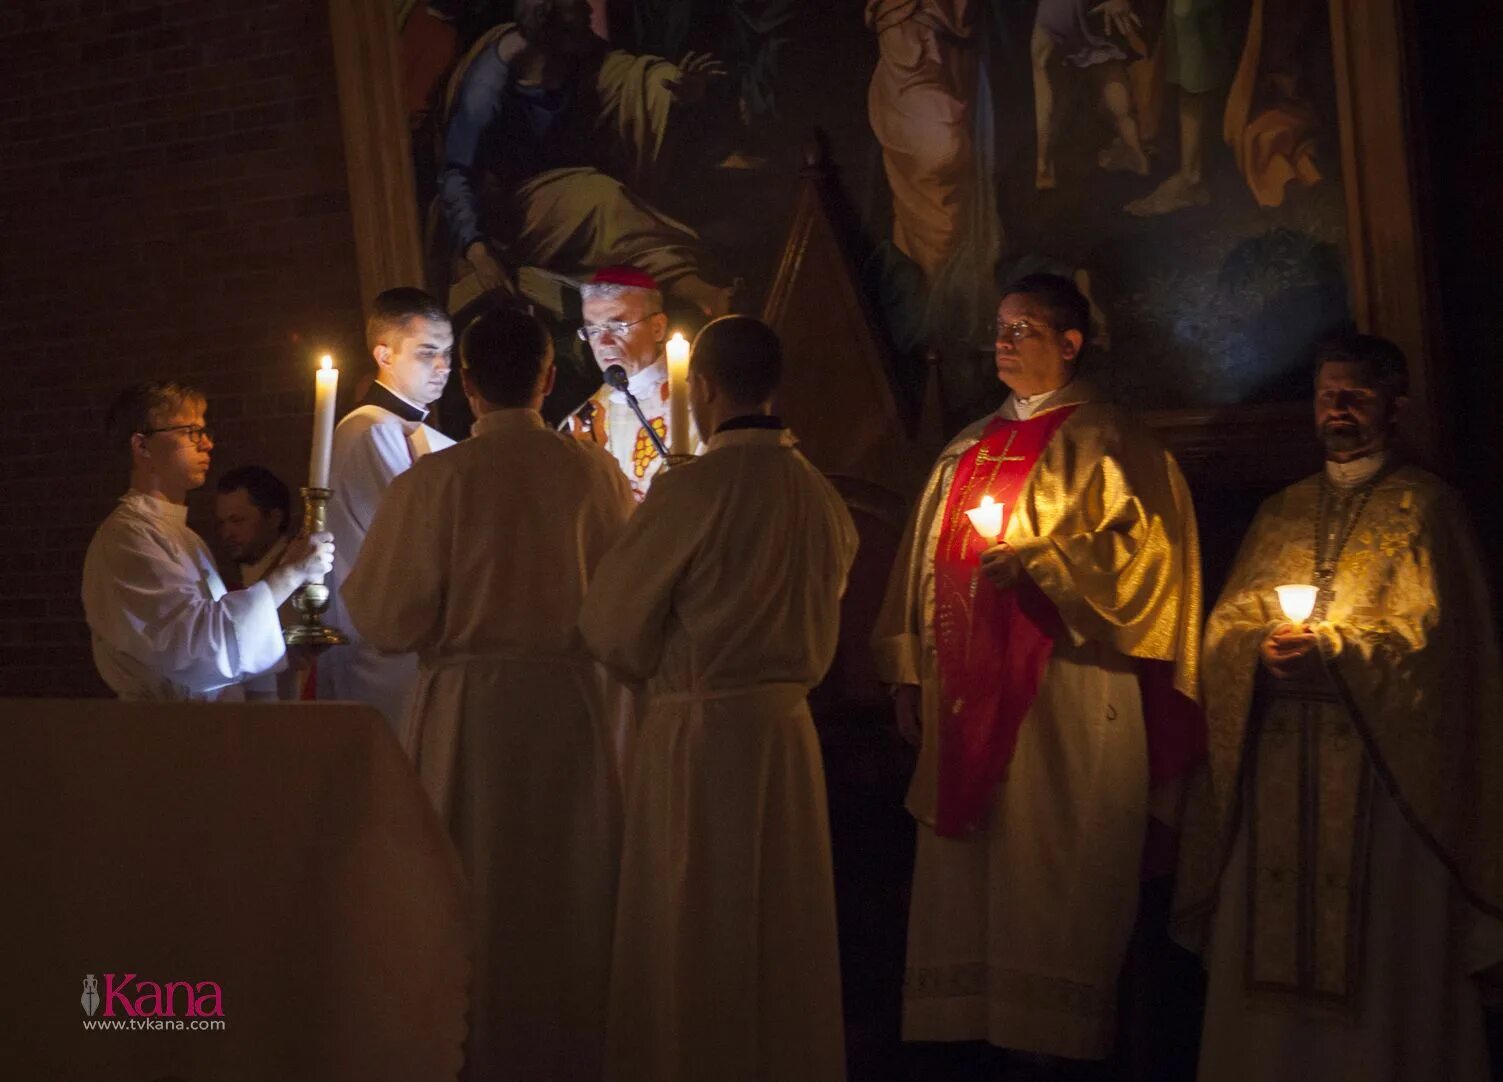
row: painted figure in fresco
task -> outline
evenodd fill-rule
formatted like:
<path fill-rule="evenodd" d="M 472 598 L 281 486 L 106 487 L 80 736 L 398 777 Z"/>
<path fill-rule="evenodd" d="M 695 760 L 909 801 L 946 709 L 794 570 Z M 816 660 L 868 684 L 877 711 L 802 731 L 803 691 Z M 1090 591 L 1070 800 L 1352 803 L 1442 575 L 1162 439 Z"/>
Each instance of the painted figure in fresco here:
<path fill-rule="evenodd" d="M 986 324 L 995 299 L 990 287 L 1001 242 L 1001 227 L 994 194 L 996 166 L 995 123 L 989 75 L 984 5 L 973 0 L 867 0 L 865 24 L 878 36 L 879 57 L 868 88 L 868 120 L 881 148 L 893 203 L 892 245 L 921 270 L 924 288 L 916 321 L 924 338 L 945 333 L 967 337 Z"/>
<path fill-rule="evenodd" d="M 775 86 L 779 62 L 795 10 L 795 0 L 634 0 L 632 11 L 635 24 L 635 39 L 640 49 L 664 56 L 677 56 L 692 51 L 711 51 L 726 62 L 736 99 L 736 111 L 741 124 L 748 127 L 774 113 L 776 106 Z"/>
<path fill-rule="evenodd" d="M 977 97 L 979 5 L 967 0 L 869 0 L 865 15 L 867 27 L 878 35 L 879 59 L 869 87 L 868 108 L 872 129 L 883 149 L 884 164 L 893 196 L 893 243 L 932 280 L 958 246 L 967 207 L 977 197 L 972 181 L 974 148 L 973 117 Z"/>
<path fill-rule="evenodd" d="M 702 269 L 703 244 L 694 230 L 662 213 L 652 201 L 675 130 L 685 122 L 684 114 L 703 99 L 708 82 L 725 74 L 725 66 L 710 56 L 689 54 L 681 64 L 611 48 L 591 31 L 591 9 L 586 0 L 518 0 L 515 23 L 501 24 L 482 36 L 458 66 L 450 82 L 439 195 L 449 235 L 482 290 L 510 293 L 516 269 L 528 265 L 579 278 L 604 265 L 631 264 L 651 274 L 669 292 L 712 316 L 728 310 L 731 290 L 707 282 Z"/>
<path fill-rule="evenodd" d="M 1112 119 L 1117 138 L 1097 155 L 1097 164 L 1103 170 L 1147 175 L 1150 165 L 1143 149 L 1126 64 L 1128 56 L 1118 41 L 1136 36 L 1140 21 L 1129 0 L 1107 0 L 1099 5 L 1091 0 L 1040 0 L 1030 41 L 1034 88 L 1037 141 L 1035 188 L 1042 191 L 1055 188 L 1054 141 L 1057 131 L 1054 81 L 1060 68 L 1067 67 L 1089 72 L 1099 89 L 1101 104 Z"/>
<path fill-rule="evenodd" d="M 1291 181 L 1310 187 L 1323 177 L 1315 161 L 1315 133 L 1321 124 L 1312 104 L 1303 50 L 1318 10 L 1303 0 L 1254 0 L 1241 60 L 1227 100 L 1223 133 L 1234 154 L 1239 169 L 1260 207 L 1280 206 Z"/>
<path fill-rule="evenodd" d="M 1207 130 L 1212 118 L 1216 95 L 1229 82 L 1230 60 L 1222 22 L 1224 0 L 1167 0 L 1158 50 L 1162 51 L 1165 83 L 1175 88 L 1179 128 L 1179 164 L 1177 170 L 1146 196 L 1129 202 L 1123 209 L 1138 217 L 1152 217 L 1211 202 L 1209 193 L 1203 184 L 1204 152 Z"/>

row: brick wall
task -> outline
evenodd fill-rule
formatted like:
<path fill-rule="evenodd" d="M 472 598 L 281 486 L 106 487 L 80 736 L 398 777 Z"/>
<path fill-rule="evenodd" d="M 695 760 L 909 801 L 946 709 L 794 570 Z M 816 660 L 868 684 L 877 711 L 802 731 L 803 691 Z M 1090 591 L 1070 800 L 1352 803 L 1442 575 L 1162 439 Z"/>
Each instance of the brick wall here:
<path fill-rule="evenodd" d="M 352 360 L 358 355 L 360 312 L 326 5 L 306 0 L 6 0 L 0 11 L 0 373 L 6 420 L 0 442 L 0 696 L 104 694 L 91 662 L 78 594 L 83 553 L 92 531 L 126 486 L 125 468 L 102 443 L 102 415 L 116 389 L 134 379 L 160 375 L 187 378 L 205 389 L 217 441 L 213 474 L 246 462 L 265 463 L 295 488 L 306 476 L 314 350 L 327 345 Z M 211 485 L 190 498 L 192 524 L 210 534 Z"/>

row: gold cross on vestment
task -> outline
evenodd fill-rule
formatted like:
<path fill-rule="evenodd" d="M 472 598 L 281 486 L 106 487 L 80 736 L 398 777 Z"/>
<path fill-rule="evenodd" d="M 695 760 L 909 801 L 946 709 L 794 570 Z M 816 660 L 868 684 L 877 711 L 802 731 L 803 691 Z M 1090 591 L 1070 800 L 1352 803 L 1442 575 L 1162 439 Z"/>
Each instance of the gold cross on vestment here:
<path fill-rule="evenodd" d="M 1021 462 L 1025 460 L 1025 456 L 1011 456 L 1007 453 L 1011 448 L 1019 431 L 1014 428 L 1000 455 L 993 456 L 984 446 L 978 451 L 978 462 Z"/>

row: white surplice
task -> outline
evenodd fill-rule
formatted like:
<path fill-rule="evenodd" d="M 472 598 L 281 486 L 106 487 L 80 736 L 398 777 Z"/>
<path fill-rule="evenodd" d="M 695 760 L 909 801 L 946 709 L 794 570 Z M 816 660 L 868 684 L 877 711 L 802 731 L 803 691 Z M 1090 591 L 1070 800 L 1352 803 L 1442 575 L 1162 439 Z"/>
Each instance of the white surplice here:
<path fill-rule="evenodd" d="M 186 525 L 187 507 L 131 490 L 95 532 L 84 560 L 82 599 L 92 638 L 94 660 L 101 676 L 121 699 L 170 701 L 238 698 L 242 681 L 281 667 L 286 650 L 271 589 L 262 582 L 243 590 L 228 591 L 203 540 Z"/>
<path fill-rule="evenodd" d="M 613 727 L 623 696 L 585 651 L 577 626 L 587 580 L 635 507 L 624 477 L 601 449 L 548 430 L 534 410 L 509 409 L 482 415 L 470 440 L 418 463 L 390 485 L 345 588 L 347 609 L 369 646 L 418 655 L 418 678 L 401 730 L 402 742 L 455 840 L 471 882 L 476 909 L 477 961 L 467 1078 L 568 1079 L 599 1078 L 621 827 L 621 799 Z"/>
<path fill-rule="evenodd" d="M 399 726 L 406 700 L 416 678 L 417 660 L 413 654 L 384 654 L 363 640 L 352 625 L 342 598 L 343 585 L 355 565 L 379 503 L 391 482 L 425 454 L 451 447 L 454 441 L 421 421 L 409 421 L 378 405 L 365 403 L 342 418 L 333 435 L 330 475 L 333 495 L 327 507 L 327 527 L 336 544 L 330 603 L 324 622 L 350 636 L 350 643 L 326 651 L 317 661 L 319 699 L 366 701 L 381 710 L 395 731 Z"/>
<path fill-rule="evenodd" d="M 831 856 L 822 761 L 805 694 L 824 676 L 836 649 L 840 597 L 857 545 L 853 523 L 834 488 L 796 451 L 786 430 L 743 429 L 715 434 L 702 458 L 663 473 L 593 580 L 582 617 L 583 634 L 597 657 L 631 679 L 650 679 L 648 711 L 639 731 L 628 793 L 608 1032 L 607 1078 L 642 1082 L 830 1080 L 844 1078 L 843 1035 Z"/>
<path fill-rule="evenodd" d="M 301 680 L 305 670 L 288 665 L 275 672 L 267 673 L 249 680 L 244 685 L 245 694 L 250 698 L 296 701 L 299 697 Z M 287 549 L 289 539 L 284 536 L 277 540 L 260 560 L 250 564 L 238 564 L 239 583 L 247 588 L 263 580 L 270 571 L 278 565 Z M 297 625 L 301 619 L 293 604 L 290 597 L 279 609 L 279 619 L 284 630 Z"/>

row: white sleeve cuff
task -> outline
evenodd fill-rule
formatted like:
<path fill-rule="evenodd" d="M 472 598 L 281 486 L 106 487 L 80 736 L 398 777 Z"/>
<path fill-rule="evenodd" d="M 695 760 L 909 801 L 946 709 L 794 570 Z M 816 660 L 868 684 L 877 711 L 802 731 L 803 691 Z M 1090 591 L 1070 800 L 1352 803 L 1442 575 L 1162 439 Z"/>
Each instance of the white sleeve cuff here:
<path fill-rule="evenodd" d="M 237 653 L 237 668 L 240 676 L 261 674 L 274 669 L 286 654 L 283 633 L 275 602 L 269 586 L 262 580 L 245 589 L 227 593 L 222 600 L 234 628 Z"/>

